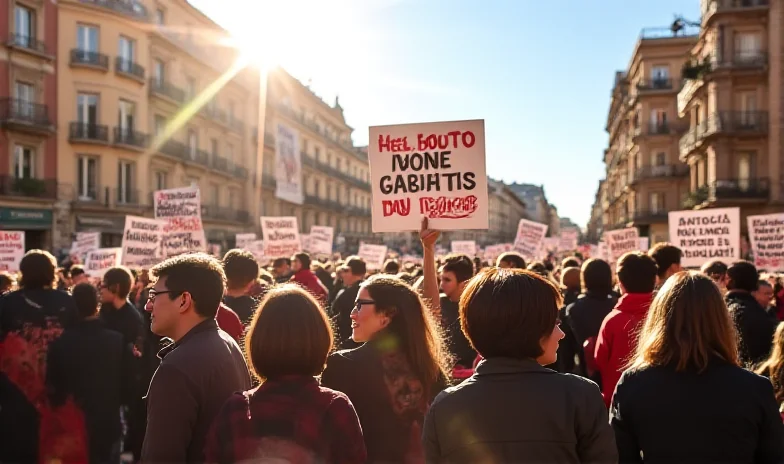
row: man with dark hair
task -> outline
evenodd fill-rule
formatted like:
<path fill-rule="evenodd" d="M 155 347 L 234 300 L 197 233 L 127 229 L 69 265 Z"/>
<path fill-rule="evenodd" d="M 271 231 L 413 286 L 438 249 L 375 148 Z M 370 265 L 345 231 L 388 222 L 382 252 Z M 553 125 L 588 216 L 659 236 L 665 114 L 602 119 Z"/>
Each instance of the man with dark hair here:
<path fill-rule="evenodd" d="M 219 329 L 215 318 L 225 290 L 225 274 L 219 261 L 203 253 L 181 255 L 167 260 L 152 268 L 151 273 L 156 280 L 145 309 L 152 314 L 152 331 L 161 336 L 171 338 L 174 342 L 160 351 L 161 363 L 152 379 L 147 397 L 147 426 L 141 458 L 141 462 L 203 462 L 206 435 L 215 416 L 232 393 L 250 389 L 250 378 L 245 360 L 237 343 L 227 334 Z"/>
<path fill-rule="evenodd" d="M 62 331 L 76 320 L 76 308 L 70 295 L 55 288 L 56 259 L 49 253 L 42 250 L 29 250 L 20 261 L 21 276 L 18 289 L 0 297 L 0 431 L 0 462 L 40 462 L 39 427 L 42 414 L 49 411 L 42 395 L 46 390 L 44 380 L 46 376 L 46 355 L 49 345 L 59 337 Z"/>
<path fill-rule="evenodd" d="M 619 259 L 616 267 L 622 295 L 615 307 L 605 318 L 600 329 L 594 353 L 595 361 L 602 379 L 602 392 L 608 409 L 616 385 L 628 361 L 635 350 L 638 335 L 651 303 L 656 282 L 658 269 L 655 260 L 643 252 L 631 252 L 625 254 Z"/>
<path fill-rule="evenodd" d="M 51 344 L 48 351 L 46 384 L 52 406 L 59 407 L 70 401 L 75 402 L 85 416 L 87 436 L 88 453 L 90 462 L 120 462 L 122 427 L 120 409 L 129 402 L 132 370 L 131 364 L 133 357 L 131 344 L 124 344 L 122 334 L 104 327 L 98 316 L 98 297 L 96 289 L 90 283 L 81 283 L 74 287 L 72 293 L 78 315 L 78 322 L 64 330 L 62 336 Z M 77 435 L 70 442 L 79 443 L 77 429 L 65 429 L 60 433 Z"/>
<path fill-rule="evenodd" d="M 726 294 L 727 290 L 727 276 L 728 266 L 720 260 L 712 260 L 703 264 L 701 268 L 701 273 L 709 276 L 714 280 L 723 294 Z"/>
<path fill-rule="evenodd" d="M 758 282 L 757 288 L 752 294 L 759 304 L 765 309 L 767 314 L 775 320 L 778 321 L 778 319 L 775 311 L 774 290 L 770 282 L 764 279 L 760 279 Z"/>
<path fill-rule="evenodd" d="M 738 352 L 741 363 L 747 366 L 754 365 L 766 359 L 770 352 L 777 323 L 774 319 L 768 316 L 765 310 L 754 297 L 752 293 L 757 289 L 758 281 L 758 275 L 756 267 L 749 261 L 736 261 L 727 270 L 727 292 L 725 296 L 725 300 L 738 334 Z"/>
<path fill-rule="evenodd" d="M 260 268 L 253 254 L 245 250 L 233 249 L 225 254 L 222 262 L 224 271 L 226 275 L 226 293 L 223 302 L 240 317 L 243 324 L 247 326 L 250 322 L 257 307 L 258 301 L 249 295 L 251 287 L 256 283 L 259 276 Z"/>
<path fill-rule="evenodd" d="M 328 290 L 311 269 L 311 258 L 309 254 L 304 252 L 300 252 L 295 254 L 292 258 L 292 268 L 294 272 L 291 281 L 298 284 L 310 292 L 320 301 L 322 305 L 326 305 L 328 298 Z"/>
<path fill-rule="evenodd" d="M 561 269 L 564 270 L 570 268 L 575 268 L 580 269 L 581 265 L 581 264 L 580 260 L 576 257 L 567 257 L 562 260 L 561 267 Z"/>
<path fill-rule="evenodd" d="M 276 283 L 282 283 L 290 281 L 292 277 L 293 273 L 291 268 L 292 264 L 291 260 L 288 258 L 276 258 L 273 263 L 273 272 Z"/>
<path fill-rule="evenodd" d="M 89 278 L 85 272 L 83 266 L 78 264 L 74 264 L 76 265 L 71 266 L 70 270 L 71 284 L 74 286 L 84 282 L 88 282 Z"/>
<path fill-rule="evenodd" d="M 383 274 L 396 275 L 400 272 L 400 265 L 396 260 L 390 259 L 385 261 L 383 265 Z"/>
<path fill-rule="evenodd" d="M 462 331 L 459 316 L 459 301 L 468 282 L 474 275 L 474 268 L 473 263 L 467 255 L 461 254 L 451 254 L 446 257 L 440 270 L 441 274 L 441 289 L 442 293 L 440 296 L 441 322 L 447 337 L 449 350 L 456 357 L 456 367 L 470 368 L 477 355 Z"/>
<path fill-rule="evenodd" d="M 672 275 L 683 270 L 681 264 L 682 252 L 678 247 L 666 242 L 660 242 L 648 251 L 648 255 L 656 262 L 657 268 L 657 286 L 661 286 Z"/>
<path fill-rule="evenodd" d="M 526 264 L 525 260 L 522 255 L 516 252 L 503 252 L 497 259 L 497 267 L 504 269 L 509 268 L 526 269 Z"/>
<path fill-rule="evenodd" d="M 359 292 L 359 288 L 367 272 L 366 264 L 359 256 L 350 256 L 338 270 L 338 276 L 342 281 L 343 287 L 337 295 L 331 307 L 330 315 L 336 330 L 335 339 L 335 345 L 341 349 L 351 349 L 360 345 L 351 339 L 351 314 L 355 306 L 355 301 Z"/>

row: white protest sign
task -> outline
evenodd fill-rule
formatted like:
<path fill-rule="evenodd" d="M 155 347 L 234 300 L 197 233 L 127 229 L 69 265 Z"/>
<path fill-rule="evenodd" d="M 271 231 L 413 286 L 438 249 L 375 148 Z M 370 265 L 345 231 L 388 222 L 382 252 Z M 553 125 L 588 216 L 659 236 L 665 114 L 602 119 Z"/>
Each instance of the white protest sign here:
<path fill-rule="evenodd" d="M 333 227 L 312 225 L 310 230 L 309 243 L 309 251 L 316 254 L 323 254 L 328 255 L 332 253 L 334 235 L 334 231 Z"/>
<path fill-rule="evenodd" d="M 606 242 L 602 241 L 601 240 L 598 244 L 597 249 L 597 255 L 596 257 L 605 261 L 609 263 L 610 261 L 610 254 L 609 249 Z"/>
<path fill-rule="evenodd" d="M 475 241 L 451 241 L 451 249 L 452 253 L 464 254 L 472 258 L 477 254 L 477 247 Z"/>
<path fill-rule="evenodd" d="M 100 248 L 100 240 L 101 236 L 100 232 L 77 232 L 75 241 L 73 241 L 71 246 L 70 255 L 80 257 L 82 260 L 90 250 L 91 251 Z"/>
<path fill-rule="evenodd" d="M 121 262 L 122 248 L 103 248 L 88 252 L 87 255 L 84 266 L 85 273 L 91 277 L 103 278 L 103 277 L 107 270 L 113 267 L 119 266 Z"/>
<path fill-rule="evenodd" d="M 277 198 L 293 203 L 301 205 L 304 201 L 303 190 L 301 155 L 299 144 L 299 134 L 291 128 L 282 124 L 278 124 L 276 138 L 276 190 L 275 194 Z"/>
<path fill-rule="evenodd" d="M 514 245 L 514 251 L 529 259 L 537 256 L 542 248 L 544 239 L 548 229 L 548 225 L 524 219 L 521 219 L 518 224 L 518 228 Z"/>
<path fill-rule="evenodd" d="M 25 231 L 6 231 L 0 230 L 0 271 L 4 271 L 15 272 L 19 271 L 19 264 L 25 253 Z"/>
<path fill-rule="evenodd" d="M 207 245 L 201 218 L 200 190 L 196 187 L 181 188 L 156 191 L 154 195 L 154 212 L 155 218 L 165 220 L 167 224 L 164 230 L 164 237 L 161 247 L 163 258 L 186 252 L 200 251 L 207 252 Z"/>
<path fill-rule="evenodd" d="M 611 264 L 616 263 L 618 259 L 626 253 L 630 252 L 639 251 L 639 233 L 637 228 L 632 227 L 618 230 L 612 230 L 604 232 L 604 240 L 607 245 L 609 255 L 608 257 Z"/>
<path fill-rule="evenodd" d="M 639 250 L 645 252 L 649 251 L 650 245 L 650 238 L 648 237 L 640 237 L 639 240 Z"/>
<path fill-rule="evenodd" d="M 764 269 L 768 271 L 777 272 L 784 271 L 784 212 L 775 214 L 748 216 L 747 219 L 749 238 L 754 257 L 755 266 L 760 269 Z"/>
<path fill-rule="evenodd" d="M 575 229 L 571 228 L 562 229 L 560 233 L 558 249 L 562 251 L 569 251 L 577 249 L 579 238 L 579 231 Z"/>
<path fill-rule="evenodd" d="M 239 249 L 245 249 L 247 246 L 247 244 L 256 240 L 257 240 L 257 235 L 254 233 L 237 233 L 235 237 L 235 247 Z"/>
<path fill-rule="evenodd" d="M 669 212 L 669 225 L 670 241 L 683 251 L 682 263 L 683 267 L 698 267 L 710 260 L 719 259 L 729 265 L 732 261 L 740 259 L 740 208 L 718 208 L 716 209 L 690 210 Z"/>
<path fill-rule="evenodd" d="M 368 154 L 372 188 L 372 232 L 390 232 L 419 230 L 422 216 L 429 217 L 429 228 L 441 230 L 488 229 L 488 192 L 485 162 L 484 120 L 461 121 L 381 126 L 370 127 Z"/>
<path fill-rule="evenodd" d="M 268 261 L 264 254 L 264 240 L 254 240 L 254 241 L 247 243 L 244 248 L 246 250 L 253 254 L 257 261 L 261 263 L 264 263 Z"/>
<path fill-rule="evenodd" d="M 296 253 L 302 251 L 297 219 L 296 217 L 261 217 L 261 222 L 264 245 L 264 256 L 269 259 L 282 258 L 289 258 Z"/>
<path fill-rule="evenodd" d="M 380 270 L 385 262 L 387 253 L 387 246 L 383 245 L 367 244 L 361 241 L 357 255 L 365 262 L 368 269 L 375 270 Z"/>
<path fill-rule="evenodd" d="M 126 266 L 131 266 L 140 267 L 146 269 L 158 263 L 162 260 L 161 245 L 163 238 L 163 231 L 166 226 L 166 222 L 162 220 L 133 216 L 126 216 L 125 226 L 122 241 L 122 264 Z"/>
<path fill-rule="evenodd" d="M 485 249 L 484 255 L 484 259 L 489 262 L 494 263 L 500 255 L 513 249 L 513 244 L 508 243 L 506 244 L 502 244 L 488 245 Z"/>

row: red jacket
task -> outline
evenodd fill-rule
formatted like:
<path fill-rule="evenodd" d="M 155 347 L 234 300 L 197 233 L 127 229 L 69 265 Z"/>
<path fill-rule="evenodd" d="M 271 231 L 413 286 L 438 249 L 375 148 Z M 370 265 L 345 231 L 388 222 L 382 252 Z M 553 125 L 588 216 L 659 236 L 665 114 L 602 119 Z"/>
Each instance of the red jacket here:
<path fill-rule="evenodd" d="M 328 300 L 328 291 L 324 285 L 313 272 L 308 269 L 303 269 L 293 275 L 290 281 L 297 283 L 315 296 L 322 304 L 326 304 Z"/>
<path fill-rule="evenodd" d="M 637 337 L 652 300 L 652 293 L 625 293 L 618 301 L 615 307 L 603 320 L 596 343 L 594 354 L 596 365 L 601 375 L 602 391 L 605 403 L 609 407 L 617 383 L 625 367 L 636 349 Z"/>
<path fill-rule="evenodd" d="M 221 303 L 216 314 L 216 320 L 220 329 L 227 333 L 239 343 L 241 342 L 245 329 L 238 315 L 225 304 Z"/>

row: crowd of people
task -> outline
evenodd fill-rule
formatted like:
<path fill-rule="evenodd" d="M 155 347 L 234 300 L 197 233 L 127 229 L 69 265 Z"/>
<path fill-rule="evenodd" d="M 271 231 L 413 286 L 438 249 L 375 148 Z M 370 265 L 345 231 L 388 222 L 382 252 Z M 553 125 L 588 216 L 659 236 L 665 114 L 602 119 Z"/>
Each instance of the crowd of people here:
<path fill-rule="evenodd" d="M 120 463 L 231 462 L 355 463 L 406 462 L 784 462 L 784 427 L 780 410 L 784 397 L 784 296 L 781 276 L 756 269 L 749 261 L 707 263 L 699 270 L 683 270 L 679 248 L 662 242 L 647 252 L 629 252 L 613 263 L 577 255 L 529 263 L 517 253 L 504 253 L 493 264 L 465 255 L 435 256 L 435 244 L 440 234 L 424 224 L 420 235 L 424 254 L 421 265 L 390 259 L 375 273 L 357 255 L 334 261 L 315 261 L 304 251 L 263 266 L 247 250 L 229 250 L 221 260 L 199 253 L 178 255 L 146 270 L 113 267 L 96 281 L 77 264 L 63 269 L 46 250 L 27 251 L 16 275 L 0 273 L 0 462 Z"/>

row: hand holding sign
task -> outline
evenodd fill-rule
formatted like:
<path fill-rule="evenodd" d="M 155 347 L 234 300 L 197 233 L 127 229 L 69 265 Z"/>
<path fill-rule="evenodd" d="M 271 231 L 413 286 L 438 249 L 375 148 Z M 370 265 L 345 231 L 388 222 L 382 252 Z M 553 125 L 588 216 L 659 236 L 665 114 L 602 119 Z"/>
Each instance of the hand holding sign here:
<path fill-rule="evenodd" d="M 434 249 L 435 244 L 440 236 L 440 231 L 434 230 L 428 228 L 428 219 L 425 215 L 424 217 L 422 217 L 420 233 L 420 239 L 422 243 L 424 248 L 430 249 Z"/>

